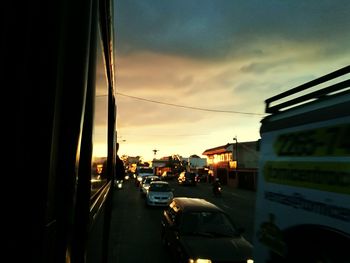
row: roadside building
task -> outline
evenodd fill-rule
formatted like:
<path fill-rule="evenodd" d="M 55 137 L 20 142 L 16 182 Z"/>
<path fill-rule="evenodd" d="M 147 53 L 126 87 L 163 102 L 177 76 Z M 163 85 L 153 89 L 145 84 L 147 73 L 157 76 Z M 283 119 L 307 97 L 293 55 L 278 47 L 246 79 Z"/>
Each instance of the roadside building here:
<path fill-rule="evenodd" d="M 172 155 L 174 156 L 166 156 L 159 159 L 153 159 L 152 163 L 152 167 L 154 167 L 156 172 L 156 174 L 160 176 L 164 174 L 164 172 L 171 172 L 175 175 L 177 175 L 184 170 L 185 170 L 185 165 L 183 162 L 181 157 L 177 155 Z"/>
<path fill-rule="evenodd" d="M 155 169 L 155 173 L 157 176 L 161 176 L 164 172 L 171 171 L 171 167 L 168 159 L 163 158 L 161 159 L 153 159 L 152 163 L 152 167 Z"/>
<path fill-rule="evenodd" d="M 213 178 L 219 178 L 222 184 L 237 188 L 256 190 L 258 160 L 259 156 L 258 149 L 258 141 L 251 141 L 247 142 L 239 142 L 228 144 L 205 150 L 202 155 L 207 156 L 209 169 L 213 171 Z"/>
<path fill-rule="evenodd" d="M 201 158 L 200 156 L 196 155 L 191 155 L 188 159 L 188 161 L 190 168 L 202 168 L 206 166 L 207 164 L 207 158 Z"/>

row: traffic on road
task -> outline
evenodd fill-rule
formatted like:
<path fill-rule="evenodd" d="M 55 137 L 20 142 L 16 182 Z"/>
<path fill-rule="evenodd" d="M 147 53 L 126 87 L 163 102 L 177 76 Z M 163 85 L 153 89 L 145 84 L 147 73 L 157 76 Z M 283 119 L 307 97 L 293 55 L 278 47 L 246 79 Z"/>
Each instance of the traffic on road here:
<path fill-rule="evenodd" d="M 110 262 L 152 262 L 154 263 L 179 262 L 173 257 L 173 253 L 162 244 L 162 227 L 161 222 L 164 212 L 168 206 L 148 206 L 146 197 L 140 189 L 140 185 L 136 185 L 132 179 L 125 181 L 122 191 L 115 191 L 113 202 L 113 209 L 111 221 L 111 226 L 109 250 L 109 258 Z M 181 197 L 197 198 L 204 199 L 221 209 L 230 217 L 244 239 L 251 244 L 253 237 L 253 230 L 255 199 L 255 192 L 247 190 L 235 189 L 223 186 L 222 192 L 222 196 L 215 196 L 212 191 L 211 183 L 201 182 L 194 185 L 181 185 L 176 179 L 167 181 L 172 192 L 174 198 Z"/>

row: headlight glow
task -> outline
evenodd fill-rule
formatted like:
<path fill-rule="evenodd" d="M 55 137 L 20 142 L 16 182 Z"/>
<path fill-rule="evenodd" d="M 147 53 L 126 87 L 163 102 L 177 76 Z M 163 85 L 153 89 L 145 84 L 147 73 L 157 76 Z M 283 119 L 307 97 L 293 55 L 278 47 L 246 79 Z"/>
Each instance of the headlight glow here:
<path fill-rule="evenodd" d="M 200 258 L 196 259 L 190 259 L 189 258 L 188 263 L 209 263 L 213 262 L 209 259 L 203 259 Z"/>
<path fill-rule="evenodd" d="M 247 259 L 247 263 L 254 263 L 254 260 L 252 259 Z"/>

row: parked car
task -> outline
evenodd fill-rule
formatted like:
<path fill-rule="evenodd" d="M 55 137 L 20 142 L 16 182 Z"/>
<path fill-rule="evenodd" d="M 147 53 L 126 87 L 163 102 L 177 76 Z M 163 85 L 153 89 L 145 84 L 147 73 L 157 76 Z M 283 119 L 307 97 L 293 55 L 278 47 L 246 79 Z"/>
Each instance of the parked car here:
<path fill-rule="evenodd" d="M 171 255 L 175 258 L 175 262 L 242 262 L 253 263 L 252 257 L 253 247 L 242 235 L 243 229 L 237 227 L 227 213 L 214 204 L 203 199 L 183 197 L 175 197 L 168 207 L 163 212 L 161 220 L 161 237 L 163 245 L 169 250 Z"/>
<path fill-rule="evenodd" d="M 193 186 L 197 184 L 197 174 L 193 172 L 189 172 L 185 171 L 183 172 L 181 172 L 178 178 L 178 183 L 181 185 L 193 185 Z"/>
<path fill-rule="evenodd" d="M 140 190 L 143 195 L 146 195 L 148 190 L 150 186 L 150 183 L 153 181 L 160 180 L 160 177 L 156 176 L 152 176 L 154 175 L 150 176 L 147 176 L 143 178 L 145 179 L 141 181 L 140 186 Z"/>
<path fill-rule="evenodd" d="M 146 194 L 146 204 L 149 206 L 168 206 L 172 201 L 174 197 L 173 191 L 170 187 L 169 183 L 165 181 L 152 181 Z"/>

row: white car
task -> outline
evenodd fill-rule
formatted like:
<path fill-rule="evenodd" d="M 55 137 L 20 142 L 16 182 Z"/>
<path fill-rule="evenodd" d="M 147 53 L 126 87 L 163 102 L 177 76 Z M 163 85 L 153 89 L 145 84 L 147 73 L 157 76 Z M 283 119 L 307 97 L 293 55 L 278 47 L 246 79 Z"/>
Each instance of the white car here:
<path fill-rule="evenodd" d="M 169 205 L 174 197 L 173 193 L 173 189 L 171 189 L 169 183 L 164 181 L 152 181 L 150 184 L 148 191 L 147 189 L 146 200 L 146 204 L 150 206 L 165 206 Z"/>

